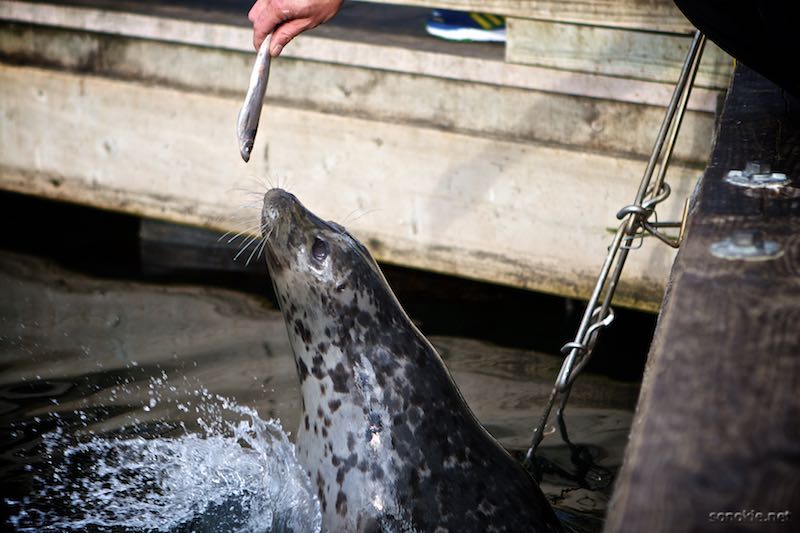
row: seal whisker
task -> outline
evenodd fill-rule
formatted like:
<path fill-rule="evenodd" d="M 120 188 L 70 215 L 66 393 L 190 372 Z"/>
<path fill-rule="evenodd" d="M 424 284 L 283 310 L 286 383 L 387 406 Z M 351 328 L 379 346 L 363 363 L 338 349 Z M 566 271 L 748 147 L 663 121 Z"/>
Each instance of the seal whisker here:
<path fill-rule="evenodd" d="M 290 189 L 291 176 L 285 176 L 282 184 L 281 184 L 279 179 L 278 182 L 277 187 L 286 191 L 289 191 Z"/>
<path fill-rule="evenodd" d="M 259 181 L 257 177 L 252 175 L 243 181 L 225 190 L 227 194 L 231 194 L 235 193 L 244 194 L 250 196 L 262 197 L 264 193 L 268 188 L 263 182 Z"/>
<path fill-rule="evenodd" d="M 239 205 L 239 208 L 246 210 L 260 209 L 262 201 L 260 197 L 264 195 L 258 195 L 258 198 L 250 202 L 244 203 Z"/>
<path fill-rule="evenodd" d="M 365 216 L 377 212 L 384 210 L 381 208 L 375 208 L 364 210 L 360 213 L 356 215 L 362 208 L 357 208 L 348 214 L 348 215 L 342 223 L 342 225 L 348 224 L 356 221 Z"/>
<path fill-rule="evenodd" d="M 250 263 L 254 256 L 257 252 L 262 244 L 262 243 L 257 241 L 261 238 L 256 240 L 256 244 L 253 248 L 253 249 L 244 265 L 248 267 Z"/>
<path fill-rule="evenodd" d="M 260 214 L 258 215 L 254 214 L 252 208 L 248 208 L 244 210 L 239 209 L 215 218 L 216 226 L 239 229 L 257 224 L 260 219 Z M 257 201 L 253 200 L 246 203 L 249 204 L 253 204 L 257 205 Z"/>
<path fill-rule="evenodd" d="M 256 261 L 260 260 L 264 251 L 267 241 L 268 236 L 267 238 L 266 236 L 262 241 L 258 248 L 258 253 L 256 257 Z"/>
<path fill-rule="evenodd" d="M 255 210 L 259 210 L 260 212 L 260 208 L 262 201 L 262 194 L 254 194 L 252 199 L 248 201 L 243 202 L 238 205 L 239 209 L 248 211 Z"/>
<path fill-rule="evenodd" d="M 260 188 L 261 192 L 262 195 L 264 191 L 268 190 L 273 187 L 272 183 L 268 175 L 261 176 L 252 174 L 248 178 Z"/>
<path fill-rule="evenodd" d="M 217 239 L 217 242 L 220 242 L 232 235 L 237 230 L 228 230 L 220 235 Z M 242 231 L 246 231 L 248 230 L 244 230 Z"/>
<path fill-rule="evenodd" d="M 260 199 L 263 198 L 263 194 L 264 194 L 262 190 L 255 190 L 251 188 L 243 186 L 237 186 L 228 190 L 231 192 L 239 192 L 244 193 L 249 196 L 256 196 Z"/>
<path fill-rule="evenodd" d="M 367 215 L 368 215 L 385 210 L 382 208 L 374 208 L 365 211 L 358 215 L 349 222 L 354 222 L 362 218 Z"/>
<path fill-rule="evenodd" d="M 241 237 L 246 234 L 251 234 L 255 233 L 257 229 L 261 226 L 257 224 L 244 229 L 238 232 L 226 242 L 229 244 L 236 240 L 237 238 Z M 228 232 L 225 236 L 226 236 L 233 232 Z M 220 237 L 220 240 L 225 237 Z"/>
<path fill-rule="evenodd" d="M 272 183 L 268 175 L 260 176 L 252 174 L 248 178 L 255 183 L 263 193 L 264 191 L 268 190 L 273 187 Z"/>
<path fill-rule="evenodd" d="M 222 234 L 217 240 L 218 243 L 233 233 L 233 230 L 229 230 Z"/>
<path fill-rule="evenodd" d="M 241 254 L 252 244 L 260 237 L 256 236 L 253 236 L 255 237 L 252 237 L 248 240 L 246 242 L 235 256 L 233 260 L 236 261 Z"/>
<path fill-rule="evenodd" d="M 236 211 L 213 217 L 212 222 L 212 227 L 219 228 L 219 233 L 223 233 L 225 231 L 227 235 L 231 235 L 231 231 L 226 231 L 222 228 L 231 228 L 235 231 L 246 226 L 251 226 L 256 219 L 251 209 L 244 212 L 237 209 Z"/>
<path fill-rule="evenodd" d="M 268 242 L 271 237 L 273 233 L 275 228 L 271 227 L 265 236 L 263 240 L 265 245 Z M 262 227 L 262 235 L 267 228 L 266 227 Z"/>
<path fill-rule="evenodd" d="M 245 229 L 238 232 L 229 240 L 226 242 L 230 243 L 241 235 L 246 233 L 250 230 L 249 229 Z M 230 230 L 221 235 L 217 240 L 217 242 L 219 242 L 223 240 L 229 236 L 234 233 L 235 230 Z"/>
<path fill-rule="evenodd" d="M 345 226 L 348 222 L 351 216 L 353 216 L 353 215 L 362 208 L 356 208 L 351 211 L 345 216 L 341 219 L 341 225 Z"/>

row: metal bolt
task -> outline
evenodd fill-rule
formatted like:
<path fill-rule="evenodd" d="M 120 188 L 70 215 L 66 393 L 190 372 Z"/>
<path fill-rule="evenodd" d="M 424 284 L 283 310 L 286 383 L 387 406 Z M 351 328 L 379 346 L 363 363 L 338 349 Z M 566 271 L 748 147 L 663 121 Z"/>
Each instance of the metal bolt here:
<path fill-rule="evenodd" d="M 789 180 L 784 173 L 771 172 L 770 164 L 759 162 L 748 162 L 743 170 L 731 170 L 726 174 L 725 181 L 736 186 L 751 188 L 761 188 L 778 189 L 788 184 Z"/>
<path fill-rule="evenodd" d="M 761 230 L 739 230 L 734 232 L 731 236 L 726 239 L 710 244 L 710 253 L 716 257 L 728 260 L 759 261 L 765 261 L 780 258 L 784 253 L 780 246 L 777 242 L 765 239 Z"/>

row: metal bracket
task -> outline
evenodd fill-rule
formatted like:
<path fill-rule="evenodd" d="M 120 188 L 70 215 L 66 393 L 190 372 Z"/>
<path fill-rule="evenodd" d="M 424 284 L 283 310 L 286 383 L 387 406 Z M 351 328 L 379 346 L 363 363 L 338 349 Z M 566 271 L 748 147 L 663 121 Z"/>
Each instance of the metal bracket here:
<path fill-rule="evenodd" d="M 710 250 L 711 254 L 718 258 L 730 260 L 757 261 L 766 261 L 776 259 L 783 255 L 783 251 L 777 242 L 764 239 L 763 233 L 758 230 L 738 230 L 729 237 L 721 241 L 715 242 L 710 245 Z"/>
<path fill-rule="evenodd" d="M 760 162 L 748 162 L 743 170 L 730 170 L 724 178 L 727 183 L 740 187 L 778 189 L 789 184 L 790 181 L 784 173 L 772 172 L 769 164 Z"/>
<path fill-rule="evenodd" d="M 669 197 L 671 190 L 665 179 L 667 170 L 686 108 L 705 42 L 705 36 L 697 30 L 694 37 L 656 139 L 653 149 L 633 203 L 622 208 L 616 215 L 622 222 L 616 231 L 574 340 L 565 344 L 562 350 L 566 356 L 538 424 L 534 429 L 530 446 L 524 459 L 527 466 L 532 467 L 535 452 L 543 437 L 546 424 L 557 397 L 561 395 L 561 402 L 556 414 L 563 442 L 570 444 L 563 415 L 574 381 L 590 360 L 600 330 L 610 325 L 615 317 L 610 305 L 621 276 L 625 262 L 635 240 L 650 235 L 673 247 L 678 247 L 683 235 L 688 215 L 688 200 L 685 205 L 681 222 L 658 222 L 655 207 Z M 679 234 L 677 238 L 664 234 L 662 228 L 679 228 Z"/>

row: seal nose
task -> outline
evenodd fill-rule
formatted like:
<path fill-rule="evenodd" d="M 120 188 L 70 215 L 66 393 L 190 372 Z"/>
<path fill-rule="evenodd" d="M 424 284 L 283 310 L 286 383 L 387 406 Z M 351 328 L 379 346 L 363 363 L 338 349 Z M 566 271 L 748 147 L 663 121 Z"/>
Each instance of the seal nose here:
<path fill-rule="evenodd" d="M 296 201 L 296 198 L 290 193 L 280 188 L 271 188 L 265 193 L 264 198 L 264 204 L 272 204 L 278 202 L 292 200 Z"/>
<path fill-rule="evenodd" d="M 298 202 L 295 196 L 280 188 L 273 188 L 265 192 L 261 216 L 262 220 L 262 232 L 266 232 L 270 227 L 274 226 L 281 214 L 289 212 Z"/>
<path fill-rule="evenodd" d="M 297 199 L 291 194 L 279 188 L 274 188 L 269 190 L 265 193 L 263 206 L 265 211 L 267 210 L 282 211 L 291 207 L 292 205 L 297 203 Z"/>

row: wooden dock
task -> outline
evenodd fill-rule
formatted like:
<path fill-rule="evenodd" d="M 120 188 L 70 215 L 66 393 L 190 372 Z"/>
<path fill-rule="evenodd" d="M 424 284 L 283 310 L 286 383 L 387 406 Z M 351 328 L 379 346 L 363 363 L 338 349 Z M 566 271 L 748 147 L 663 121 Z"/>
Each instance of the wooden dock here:
<path fill-rule="evenodd" d="M 274 63 L 257 143 L 249 166 L 240 161 L 233 128 L 254 58 L 244 2 L 206 2 L 202 9 L 188 7 L 188 2 L 7 0 L 0 5 L 0 188 L 224 231 L 256 223 L 258 197 L 268 183 L 288 185 L 313 211 L 345 223 L 382 261 L 571 297 L 586 297 L 594 284 L 619 209 L 632 200 L 689 40 L 691 27 L 669 0 L 518 1 L 406 0 L 396 7 L 382 1 L 352 2 L 332 23 L 300 37 Z M 679 255 L 655 241 L 631 255 L 614 304 L 657 310 L 668 286 L 630 441 L 607 523 L 607 531 L 673 532 L 764 528 L 753 513 L 781 513 L 791 521 L 800 520 L 800 236 L 800 129 L 779 89 L 745 68 L 738 67 Z M 674 196 L 659 213 L 661 220 L 677 220 L 709 158 L 718 107 L 728 88 L 732 61 L 711 45 L 702 63 L 668 177 Z M 504 46 L 440 42 L 426 36 L 422 24 L 433 6 L 494 12 L 508 17 L 508 43 Z"/>
<path fill-rule="evenodd" d="M 686 235 L 676 260 L 651 351 L 624 466 L 619 476 L 606 527 L 607 532 L 794 531 L 800 516 L 800 236 L 800 108 L 775 85 L 743 66 L 739 66 L 722 114 L 716 143 L 689 220 Z"/>
<path fill-rule="evenodd" d="M 314 211 L 346 223 L 382 261 L 572 297 L 588 296 L 621 206 L 629 203 L 642 172 L 689 38 L 690 26 L 669 0 L 564 2 L 472 1 L 405 2 L 422 8 L 351 1 L 333 22 L 298 38 L 273 65 L 257 146 L 248 166 L 239 160 L 233 129 L 254 57 L 244 1 L 203 2 L 165 2 L 80 0 L 44 2 L 9 0 L 0 5 L 0 188 L 222 230 L 255 224 L 257 215 L 240 207 L 255 201 L 268 182 L 287 184 Z M 705 57 L 668 178 L 675 195 L 659 214 L 663 220 L 677 219 L 707 158 L 718 101 L 724 93 L 731 66 L 730 58 L 711 46 Z M 425 35 L 424 22 L 431 5 L 494 11 L 508 16 L 508 46 L 442 42 Z M 650 241 L 631 260 L 618 294 L 620 304 L 657 310 L 675 252 Z"/>

